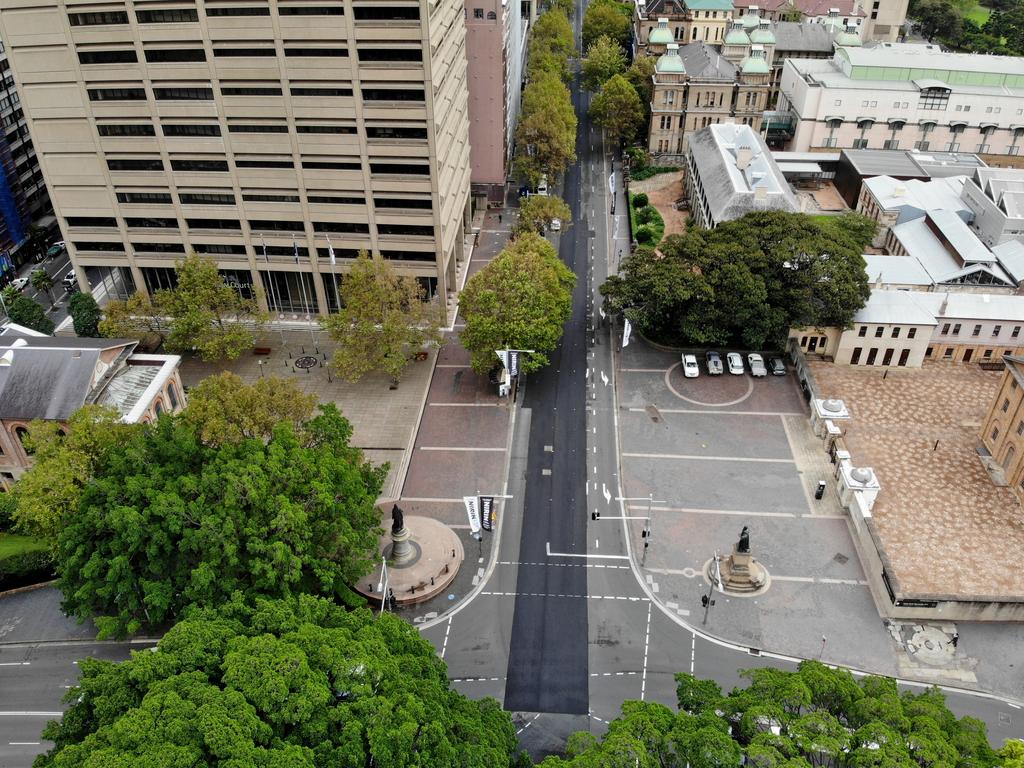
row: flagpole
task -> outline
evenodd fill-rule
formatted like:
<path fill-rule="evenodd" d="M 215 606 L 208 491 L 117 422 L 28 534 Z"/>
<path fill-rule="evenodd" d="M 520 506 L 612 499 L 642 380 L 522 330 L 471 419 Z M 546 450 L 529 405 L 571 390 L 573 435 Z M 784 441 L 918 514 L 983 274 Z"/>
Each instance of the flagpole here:
<path fill-rule="evenodd" d="M 332 282 L 336 303 L 336 308 L 339 313 L 341 308 L 337 282 L 335 273 L 336 259 L 335 253 L 328 234 L 327 238 L 331 271 Z"/>
<path fill-rule="evenodd" d="M 267 281 L 270 288 L 270 292 L 272 300 L 277 307 L 272 312 L 276 311 L 280 317 L 280 307 L 279 300 L 276 293 L 274 285 L 274 281 L 271 270 L 267 269 Z M 265 262 L 268 266 L 270 264 L 264 237 L 261 232 L 260 236 L 263 254 Z M 282 346 L 286 345 L 283 328 L 279 322 L 279 332 L 281 335 Z"/>
<path fill-rule="evenodd" d="M 308 299 L 307 292 L 305 287 L 304 272 L 296 272 L 302 294 L 305 311 L 307 312 L 307 319 L 311 319 L 313 313 L 311 305 Z M 299 266 L 299 256 L 297 243 L 293 237 L 293 251 L 295 266 Z M 311 321 L 309 327 L 311 338 L 311 343 L 316 350 L 316 339 Z"/>

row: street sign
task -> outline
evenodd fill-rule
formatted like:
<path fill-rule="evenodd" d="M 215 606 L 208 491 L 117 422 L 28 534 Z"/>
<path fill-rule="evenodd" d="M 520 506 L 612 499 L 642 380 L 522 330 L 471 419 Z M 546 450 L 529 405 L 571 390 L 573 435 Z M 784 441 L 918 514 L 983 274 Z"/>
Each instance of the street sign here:
<path fill-rule="evenodd" d="M 479 506 L 481 518 L 481 523 L 484 530 L 493 531 L 494 513 L 494 496 L 481 496 L 479 499 Z"/>

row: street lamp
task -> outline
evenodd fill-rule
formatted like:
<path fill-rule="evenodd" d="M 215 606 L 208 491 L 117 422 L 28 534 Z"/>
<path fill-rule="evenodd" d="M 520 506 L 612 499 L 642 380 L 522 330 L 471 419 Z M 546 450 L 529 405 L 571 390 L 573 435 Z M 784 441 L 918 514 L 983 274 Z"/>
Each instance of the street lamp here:
<path fill-rule="evenodd" d="M 381 594 L 381 602 L 380 615 L 382 615 L 388 598 L 389 582 L 389 576 L 386 563 L 386 559 L 382 554 L 382 564 L 381 581 L 378 582 L 378 590 Z"/>
<path fill-rule="evenodd" d="M 721 583 L 720 564 L 720 557 L 717 550 L 714 555 L 714 564 L 715 570 L 714 577 L 710 579 L 709 588 L 707 594 L 701 596 L 702 605 L 705 609 L 702 625 L 706 625 L 710 607 L 716 604 L 712 597 L 716 584 L 720 587 Z"/>

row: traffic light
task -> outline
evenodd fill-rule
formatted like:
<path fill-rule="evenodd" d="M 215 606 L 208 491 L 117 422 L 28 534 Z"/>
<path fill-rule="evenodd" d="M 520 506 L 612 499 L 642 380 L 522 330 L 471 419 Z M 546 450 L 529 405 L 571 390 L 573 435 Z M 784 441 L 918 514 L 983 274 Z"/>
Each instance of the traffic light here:
<path fill-rule="evenodd" d="M 600 513 L 598 512 L 593 512 L 592 514 L 591 512 L 591 517 L 592 521 L 596 521 L 600 519 Z"/>
<path fill-rule="evenodd" d="M 706 607 L 708 606 L 709 598 L 707 595 L 702 595 L 701 598 L 701 603 L 702 607 Z"/>
<path fill-rule="evenodd" d="M 642 538 L 646 538 L 648 537 L 650 533 L 649 529 L 645 528 L 642 532 Z"/>

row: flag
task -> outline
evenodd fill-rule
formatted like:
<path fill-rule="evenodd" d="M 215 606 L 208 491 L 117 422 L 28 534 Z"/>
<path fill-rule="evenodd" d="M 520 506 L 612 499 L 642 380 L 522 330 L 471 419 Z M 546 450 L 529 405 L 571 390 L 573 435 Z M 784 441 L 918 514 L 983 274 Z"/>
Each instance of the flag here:
<path fill-rule="evenodd" d="M 507 370 L 509 365 L 508 354 L 508 350 L 503 349 L 501 350 L 495 350 L 496 354 L 502 362 L 503 367 Z"/>
<path fill-rule="evenodd" d="M 330 263 L 333 268 L 336 264 L 336 258 L 329 236 L 327 236 L 328 247 Z"/>
<path fill-rule="evenodd" d="M 299 265 L 299 256 L 298 247 L 296 242 L 293 237 L 293 248 L 294 258 L 295 264 Z"/>
<path fill-rule="evenodd" d="M 479 499 L 479 506 L 481 517 L 481 523 L 484 530 L 493 531 L 494 515 L 494 496 L 481 496 Z"/>
<path fill-rule="evenodd" d="M 519 359 L 520 351 L 516 350 L 508 350 L 508 356 L 509 372 L 510 376 L 515 377 L 519 376 Z"/>
<path fill-rule="evenodd" d="M 632 328 L 630 321 L 626 319 L 624 324 L 623 337 L 622 347 L 624 348 L 628 346 L 630 339 Z"/>
<path fill-rule="evenodd" d="M 266 262 L 269 263 L 269 258 L 267 252 L 267 248 L 262 233 L 260 236 L 261 240 L 263 255 Z"/>
<path fill-rule="evenodd" d="M 464 502 L 471 531 L 474 534 L 480 533 L 481 528 L 480 519 L 478 509 L 478 496 L 464 496 Z"/>

